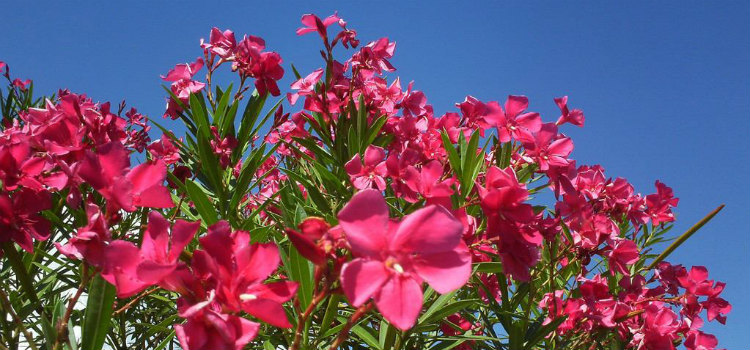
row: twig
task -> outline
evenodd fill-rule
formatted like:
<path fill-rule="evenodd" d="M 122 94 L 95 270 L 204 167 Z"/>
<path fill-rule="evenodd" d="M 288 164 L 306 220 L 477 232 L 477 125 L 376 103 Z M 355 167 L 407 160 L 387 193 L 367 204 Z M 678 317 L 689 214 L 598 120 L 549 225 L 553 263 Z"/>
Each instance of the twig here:
<path fill-rule="evenodd" d="M 142 293 L 122 307 L 118 309 L 113 312 L 113 316 L 117 316 L 131 307 L 137 302 L 144 297 L 149 295 L 159 290 L 159 288 L 155 288 L 148 291 Z"/>
<path fill-rule="evenodd" d="M 335 350 L 348 339 L 349 335 L 351 329 L 359 319 L 373 308 L 374 304 L 370 301 L 365 304 L 359 307 L 351 317 L 350 317 L 329 349 L 330 350 Z"/>
<path fill-rule="evenodd" d="M 57 329 L 57 335 L 55 343 L 53 349 L 58 350 L 61 344 L 61 339 L 64 337 L 68 337 L 67 333 L 67 329 L 68 323 L 74 309 L 75 305 L 80 297 L 87 284 L 90 279 L 94 274 L 88 275 L 88 266 L 85 262 L 83 265 L 82 278 L 78 288 L 76 292 L 73 297 L 69 301 L 68 306 L 65 313 L 63 317 L 58 324 Z"/>

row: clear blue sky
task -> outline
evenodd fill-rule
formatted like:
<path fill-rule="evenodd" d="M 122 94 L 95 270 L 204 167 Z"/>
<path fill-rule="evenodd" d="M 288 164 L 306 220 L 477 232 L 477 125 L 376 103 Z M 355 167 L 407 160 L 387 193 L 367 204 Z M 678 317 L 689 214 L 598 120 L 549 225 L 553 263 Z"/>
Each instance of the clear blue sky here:
<path fill-rule="evenodd" d="M 712 278 L 728 282 L 724 297 L 735 306 L 725 327 L 710 325 L 706 329 L 719 336 L 720 346 L 732 349 L 750 348 L 750 184 L 750 4 L 746 1 L 592 3 L 534 2 L 530 4 L 462 1 L 386 3 L 359 1 L 317 4 L 287 1 L 222 3 L 153 2 L 123 6 L 76 2 L 24 5 L 18 1 L 2 5 L 0 59 L 9 63 L 15 76 L 34 79 L 39 92 L 52 92 L 60 86 L 87 93 L 97 100 L 126 101 L 152 117 L 163 113 L 164 94 L 158 77 L 178 62 L 186 62 L 200 55 L 198 41 L 214 26 L 262 36 L 270 49 L 280 52 L 286 64 L 293 63 L 304 73 L 320 66 L 317 54 L 319 42 L 313 35 L 298 38 L 294 33 L 304 12 L 327 15 L 337 9 L 365 42 L 385 35 L 398 42 L 394 63 L 402 80 L 414 81 L 441 114 L 469 93 L 483 100 L 502 100 L 509 94 L 524 94 L 530 97 L 532 110 L 539 111 L 548 122 L 559 114 L 551 98 L 567 94 L 573 107 L 584 109 L 587 120 L 585 129 L 566 128 L 577 146 L 573 156 L 582 164 L 599 162 L 611 176 L 627 177 L 641 193 L 651 193 L 656 178 L 673 187 L 680 200 L 675 234 L 683 231 L 722 202 L 728 207 L 671 257 L 671 261 L 688 265 L 707 265 Z"/>

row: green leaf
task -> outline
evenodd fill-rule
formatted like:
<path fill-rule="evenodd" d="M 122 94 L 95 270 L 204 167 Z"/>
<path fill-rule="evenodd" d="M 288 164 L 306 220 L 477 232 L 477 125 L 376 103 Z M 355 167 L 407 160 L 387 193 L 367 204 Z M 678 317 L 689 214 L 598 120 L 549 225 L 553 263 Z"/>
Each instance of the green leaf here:
<path fill-rule="evenodd" d="M 203 100 L 203 95 L 199 93 L 195 93 L 190 95 L 189 100 L 190 108 L 193 116 L 193 120 L 196 124 L 199 134 L 203 134 L 205 137 L 210 138 L 210 126 L 211 124 L 208 118 L 208 114 Z"/>
<path fill-rule="evenodd" d="M 697 223 L 691 227 L 684 233 L 677 238 L 670 246 L 655 259 L 651 263 L 648 267 L 648 269 L 653 269 L 662 261 L 668 256 L 696 232 L 707 223 L 714 217 L 723 209 L 724 205 L 722 204 L 714 210 L 707 215 Z"/>
<path fill-rule="evenodd" d="M 218 221 L 218 215 L 214 206 L 210 201 L 205 192 L 200 185 L 189 179 L 186 179 L 185 186 L 189 196 L 189 199 L 193 201 L 195 207 L 207 226 L 210 226 Z"/>
<path fill-rule="evenodd" d="M 230 84 L 228 88 L 222 93 L 214 113 L 214 121 L 219 130 L 220 136 L 226 136 L 225 131 L 226 121 L 231 118 L 227 118 L 226 112 L 229 105 L 229 101 L 232 95 L 233 84 Z M 230 124 L 234 121 L 230 121 L 229 125 Z"/>
<path fill-rule="evenodd" d="M 529 336 L 527 341 L 524 347 L 526 349 L 531 349 L 539 343 L 543 339 L 557 329 L 558 326 L 567 319 L 567 315 L 564 315 L 547 324 L 542 326 L 535 332 Z"/>
<path fill-rule="evenodd" d="M 284 264 L 288 272 L 290 279 L 299 283 L 299 287 L 297 292 L 300 302 L 300 306 L 304 309 L 309 305 L 312 299 L 313 289 L 313 265 L 300 254 L 293 245 L 290 244 Z"/>
<path fill-rule="evenodd" d="M 116 292 L 115 287 L 106 281 L 97 274 L 93 279 L 89 287 L 88 298 L 83 321 L 81 345 L 81 349 L 102 349 L 105 339 L 105 337 L 109 330 L 112 310 Z"/>
<path fill-rule="evenodd" d="M 357 337 L 364 341 L 369 346 L 374 349 L 382 349 L 378 341 L 373 334 L 366 329 L 359 325 L 354 325 L 351 329 L 352 332 L 357 335 Z"/>
<path fill-rule="evenodd" d="M 452 168 L 458 177 L 461 178 L 462 170 L 461 165 L 460 158 L 447 133 L 444 129 L 441 134 L 443 145 L 448 155 L 449 162 Z"/>

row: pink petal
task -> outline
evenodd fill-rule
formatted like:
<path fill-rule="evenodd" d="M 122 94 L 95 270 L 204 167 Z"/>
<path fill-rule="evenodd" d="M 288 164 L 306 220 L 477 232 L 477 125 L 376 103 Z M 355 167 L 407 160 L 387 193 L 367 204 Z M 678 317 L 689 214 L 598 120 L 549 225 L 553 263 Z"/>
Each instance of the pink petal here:
<path fill-rule="evenodd" d="M 192 240 L 200 227 L 201 221 L 191 222 L 181 220 L 177 220 L 172 228 L 171 245 L 168 257 L 171 261 L 176 261 L 179 257 L 183 250 Z"/>
<path fill-rule="evenodd" d="M 246 246 L 237 251 L 235 256 L 237 268 L 237 274 L 236 278 L 240 279 L 249 283 L 255 283 L 266 279 L 270 274 L 274 272 L 279 265 L 280 259 L 278 249 L 274 243 L 267 243 L 263 244 L 255 244 Z"/>
<path fill-rule="evenodd" d="M 418 275 L 424 279 L 435 291 L 442 294 L 450 292 L 459 288 L 467 282 L 471 274 L 471 255 L 466 245 L 462 241 L 457 248 L 452 251 L 421 255 L 414 261 L 414 267 Z"/>
<path fill-rule="evenodd" d="M 365 151 L 364 158 L 364 164 L 369 167 L 373 167 L 381 162 L 385 159 L 385 152 L 383 148 L 376 146 L 369 145 Z"/>
<path fill-rule="evenodd" d="M 553 142 L 548 148 L 548 152 L 551 154 L 566 157 L 571 153 L 574 147 L 572 140 L 566 137 L 565 138 L 559 139 Z"/>
<path fill-rule="evenodd" d="M 369 260 L 358 258 L 344 264 L 342 268 L 340 277 L 343 290 L 352 305 L 357 307 L 365 303 L 373 294 L 379 290 L 389 277 L 390 273 L 381 261 Z"/>
<path fill-rule="evenodd" d="M 463 225 L 448 210 L 441 206 L 431 205 L 418 210 L 406 216 L 400 224 L 397 231 L 390 244 L 390 250 L 394 251 L 405 250 L 412 252 L 422 253 L 426 254 L 451 251 L 458 245 L 461 239 L 461 234 L 463 230 Z"/>
<path fill-rule="evenodd" d="M 250 288 L 245 292 L 248 296 L 251 295 L 254 299 L 242 302 L 242 310 L 256 317 L 265 322 L 277 327 L 287 328 L 292 327 L 287 318 L 286 313 L 281 303 L 285 302 L 292 298 L 297 289 L 298 285 L 294 282 L 284 281 L 267 284 L 259 284 Z"/>
<path fill-rule="evenodd" d="M 506 101 L 505 106 L 505 111 L 507 116 L 511 118 L 515 117 L 522 112 L 528 107 L 529 102 L 527 96 L 518 96 L 510 95 Z"/>
<path fill-rule="evenodd" d="M 326 260 L 325 252 L 321 249 L 309 238 L 291 229 L 287 229 L 286 232 L 290 241 L 301 255 L 315 264 L 320 265 L 324 264 Z"/>
<path fill-rule="evenodd" d="M 347 173 L 351 176 L 360 175 L 362 174 L 362 166 L 361 159 L 359 154 L 356 154 L 352 159 L 345 164 L 345 169 Z"/>
<path fill-rule="evenodd" d="M 117 240 L 110 243 L 105 250 L 105 265 L 101 275 L 103 279 L 116 286 L 118 298 L 125 298 L 134 295 L 149 286 L 137 278 L 137 267 L 141 260 L 139 250 L 133 243 L 121 240 Z"/>
<path fill-rule="evenodd" d="M 537 113 L 526 113 L 521 115 L 516 119 L 519 125 L 527 129 L 531 132 L 537 132 L 541 129 L 542 121 L 540 115 Z"/>
<path fill-rule="evenodd" d="M 414 325 L 421 310 L 423 296 L 420 284 L 412 278 L 401 275 L 395 275 L 382 286 L 382 288 L 374 297 L 377 308 L 382 313 L 383 317 L 400 330 L 407 330 Z"/>
<path fill-rule="evenodd" d="M 135 196 L 135 205 L 144 207 L 161 208 L 172 208 L 174 205 L 168 190 L 163 184 L 166 177 L 166 165 L 160 158 L 154 162 L 149 162 L 141 164 L 132 169 L 127 175 L 128 180 L 132 183 Z"/>
<path fill-rule="evenodd" d="M 387 205 L 382 195 L 378 190 L 368 189 L 356 193 L 349 202 L 338 214 L 339 222 L 354 253 L 361 256 L 368 256 L 377 257 L 386 246 L 386 237 L 388 233 L 389 213 Z"/>
<path fill-rule="evenodd" d="M 141 252 L 144 258 L 148 260 L 153 260 L 161 262 L 165 262 L 167 257 L 167 253 L 169 249 L 169 233 L 168 235 L 169 224 L 165 218 L 157 211 L 151 211 L 148 216 L 148 225 L 143 237 L 143 240 L 141 246 Z"/>
<path fill-rule="evenodd" d="M 441 163 L 437 160 L 433 160 L 423 166 L 421 170 L 421 179 L 424 184 L 433 184 L 437 182 L 441 178 L 443 174 L 443 167 Z"/>

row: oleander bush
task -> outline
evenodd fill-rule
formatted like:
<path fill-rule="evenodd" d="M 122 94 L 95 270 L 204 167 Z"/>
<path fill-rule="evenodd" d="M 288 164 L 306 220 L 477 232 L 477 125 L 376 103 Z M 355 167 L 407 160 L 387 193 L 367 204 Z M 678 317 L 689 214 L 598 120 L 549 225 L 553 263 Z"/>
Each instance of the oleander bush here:
<path fill-rule="evenodd" d="M 35 97 L 32 82 L 13 78 L 5 62 L 0 68 L 9 85 L 0 96 L 2 119 L 0 138 L 0 349 L 206 349 L 675 349 L 715 349 L 718 339 L 700 330 L 706 320 L 724 323 L 732 306 L 720 296 L 725 284 L 711 280 L 705 266 L 686 267 L 665 262 L 669 254 L 718 212 L 719 208 L 682 235 L 669 235 L 678 201 L 670 187 L 656 180 L 654 193 L 642 196 L 625 178 L 607 176 L 600 165 L 579 165 L 571 158 L 574 142 L 560 130 L 584 126 L 584 112 L 569 106 L 567 96 L 554 99 L 561 114 L 550 119 L 530 111 L 527 97 L 511 95 L 502 103 L 467 97 L 452 111 L 437 113 L 414 83 L 401 83 L 391 62 L 396 44 L 385 37 L 361 46 L 356 32 L 335 14 L 324 19 L 305 14 L 297 34 L 322 42 L 320 69 L 301 74 L 259 37 L 213 28 L 208 40 L 200 40 L 203 56 L 190 63 L 176 65 L 163 76 L 167 106 L 163 116 L 183 123 L 177 133 L 124 104 L 98 103 L 88 96 L 63 89 L 49 97 Z M 285 74 L 297 77 L 284 96 L 278 82 Z M 233 71 L 232 82 L 220 81 L 216 72 Z"/>

